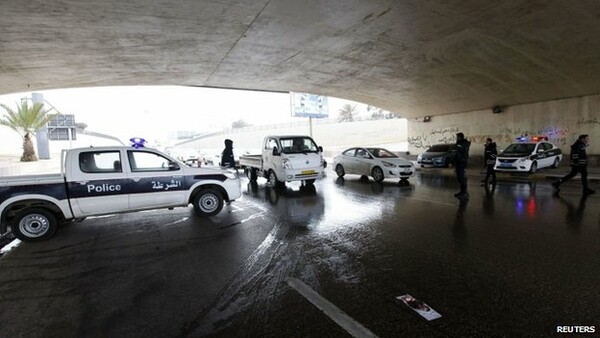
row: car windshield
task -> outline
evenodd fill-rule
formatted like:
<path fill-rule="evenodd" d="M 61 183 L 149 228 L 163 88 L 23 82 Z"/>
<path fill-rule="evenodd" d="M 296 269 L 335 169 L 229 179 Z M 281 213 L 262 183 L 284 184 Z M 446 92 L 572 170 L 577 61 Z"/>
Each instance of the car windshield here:
<path fill-rule="evenodd" d="M 451 147 L 451 145 L 443 144 L 439 144 L 441 145 L 434 145 L 429 148 L 426 152 L 449 152 Z"/>
<path fill-rule="evenodd" d="M 281 138 L 280 141 L 282 149 L 282 152 L 288 154 L 295 153 L 318 152 L 317 146 L 313 140 L 309 137 L 291 137 L 289 138 Z"/>
<path fill-rule="evenodd" d="M 504 153 L 517 153 L 521 154 L 521 153 L 525 154 L 529 154 L 533 153 L 535 146 L 535 144 L 531 143 L 516 143 L 509 145 L 504 151 Z"/>
<path fill-rule="evenodd" d="M 397 158 L 398 156 L 391 152 L 385 149 L 381 148 L 366 148 L 374 157 L 379 158 Z"/>

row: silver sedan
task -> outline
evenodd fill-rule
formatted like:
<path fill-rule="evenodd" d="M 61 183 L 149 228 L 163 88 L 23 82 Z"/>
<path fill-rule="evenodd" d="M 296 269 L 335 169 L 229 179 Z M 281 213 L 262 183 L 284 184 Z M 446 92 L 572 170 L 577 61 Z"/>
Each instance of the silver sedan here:
<path fill-rule="evenodd" d="M 355 147 L 346 150 L 334 157 L 333 163 L 333 167 L 339 177 L 342 177 L 347 174 L 354 174 L 364 176 L 371 176 L 376 182 L 380 182 L 387 178 L 397 178 L 404 182 L 415 174 L 415 168 L 411 162 L 398 156 L 390 151 L 383 148 Z"/>

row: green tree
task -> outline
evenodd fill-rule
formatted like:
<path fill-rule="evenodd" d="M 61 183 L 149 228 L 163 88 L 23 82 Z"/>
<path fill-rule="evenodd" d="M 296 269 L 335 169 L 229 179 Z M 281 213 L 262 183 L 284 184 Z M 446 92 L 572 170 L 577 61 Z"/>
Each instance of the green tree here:
<path fill-rule="evenodd" d="M 37 161 L 37 158 L 31 136 L 37 131 L 45 126 L 54 115 L 45 113 L 44 105 L 40 103 L 36 103 L 30 106 L 28 100 L 22 99 L 20 106 L 18 103 L 16 111 L 4 104 L 0 104 L 0 106 L 7 112 L 0 121 L 0 125 L 6 126 L 14 130 L 22 136 L 23 140 L 23 153 L 21 159 L 22 162 Z"/>
<path fill-rule="evenodd" d="M 355 116 L 353 116 L 357 113 L 357 109 L 356 105 L 346 104 L 339 110 L 338 121 L 339 122 L 351 122 L 355 120 Z"/>

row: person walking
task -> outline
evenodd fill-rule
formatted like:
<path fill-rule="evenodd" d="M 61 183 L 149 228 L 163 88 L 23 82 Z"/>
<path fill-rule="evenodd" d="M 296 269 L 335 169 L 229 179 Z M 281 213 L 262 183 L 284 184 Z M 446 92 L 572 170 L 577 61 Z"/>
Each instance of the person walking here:
<path fill-rule="evenodd" d="M 457 139 L 455 146 L 456 148 L 456 155 L 455 162 L 456 176 L 460 186 L 460 191 L 453 196 L 463 200 L 469 199 L 469 195 L 467 191 L 467 179 L 465 173 L 467 167 L 469 147 L 471 142 L 467 140 L 462 132 L 456 133 Z"/>
<path fill-rule="evenodd" d="M 233 141 L 229 139 L 225 139 L 224 144 L 225 142 L 225 148 L 222 153 L 221 157 L 221 161 L 220 165 L 223 167 L 230 168 L 235 168 L 235 163 L 233 151 Z"/>
<path fill-rule="evenodd" d="M 586 147 L 589 146 L 589 135 L 585 134 L 581 134 L 578 138 L 571 146 L 570 158 L 571 172 L 552 184 L 556 190 L 556 192 L 560 192 L 560 185 L 574 177 L 579 173 L 581 174 L 581 179 L 583 187 L 583 194 L 592 194 L 596 192 L 588 187 L 587 175 L 587 160 Z"/>
<path fill-rule="evenodd" d="M 493 142 L 491 138 L 487 138 L 484 147 L 484 158 L 486 169 L 486 174 L 485 179 L 481 181 L 483 186 L 489 184 L 496 185 L 496 175 L 494 167 L 496 160 L 497 154 L 497 150 L 496 143 Z M 491 176 L 491 181 L 489 180 Z"/>

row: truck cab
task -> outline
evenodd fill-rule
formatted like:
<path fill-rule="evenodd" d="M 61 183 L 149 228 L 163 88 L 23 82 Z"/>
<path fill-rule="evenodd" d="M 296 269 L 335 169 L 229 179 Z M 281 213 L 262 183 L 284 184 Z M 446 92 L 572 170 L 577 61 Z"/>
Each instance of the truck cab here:
<path fill-rule="evenodd" d="M 263 164 L 263 169 L 265 176 L 273 186 L 281 185 L 285 182 L 294 181 L 302 181 L 309 184 L 314 183 L 316 179 L 320 179 L 323 175 L 324 169 L 322 150 L 310 136 L 269 136 L 264 139 L 262 154 Z"/>

